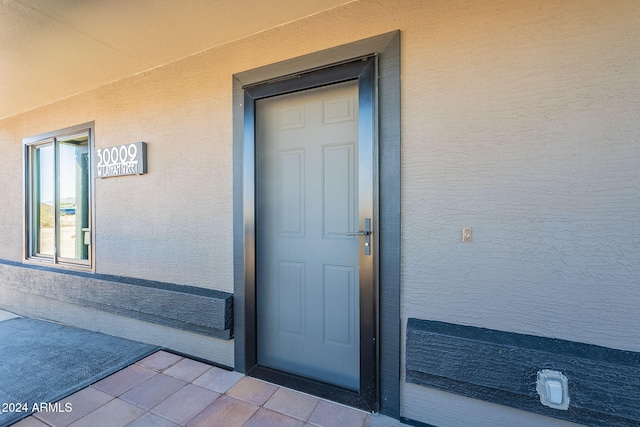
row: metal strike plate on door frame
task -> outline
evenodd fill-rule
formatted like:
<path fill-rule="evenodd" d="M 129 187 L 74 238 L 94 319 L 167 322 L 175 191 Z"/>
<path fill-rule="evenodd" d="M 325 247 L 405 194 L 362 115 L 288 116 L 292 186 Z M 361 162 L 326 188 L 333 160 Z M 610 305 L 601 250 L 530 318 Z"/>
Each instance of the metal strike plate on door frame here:
<path fill-rule="evenodd" d="M 364 236 L 364 255 L 371 255 L 371 233 L 372 235 L 371 228 L 371 218 L 365 218 L 364 223 L 364 230 L 356 232 L 349 232 L 344 235 L 351 236 Z"/>

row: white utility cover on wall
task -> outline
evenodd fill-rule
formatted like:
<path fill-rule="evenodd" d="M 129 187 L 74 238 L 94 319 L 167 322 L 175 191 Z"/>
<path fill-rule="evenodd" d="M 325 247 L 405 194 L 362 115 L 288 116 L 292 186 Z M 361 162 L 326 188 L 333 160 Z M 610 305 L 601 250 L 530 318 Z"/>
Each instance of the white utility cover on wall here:
<path fill-rule="evenodd" d="M 546 406 L 557 409 L 567 410 L 569 405 L 568 384 L 568 379 L 561 372 L 546 369 L 538 372 L 536 390 L 540 398 L 541 403 Z"/>

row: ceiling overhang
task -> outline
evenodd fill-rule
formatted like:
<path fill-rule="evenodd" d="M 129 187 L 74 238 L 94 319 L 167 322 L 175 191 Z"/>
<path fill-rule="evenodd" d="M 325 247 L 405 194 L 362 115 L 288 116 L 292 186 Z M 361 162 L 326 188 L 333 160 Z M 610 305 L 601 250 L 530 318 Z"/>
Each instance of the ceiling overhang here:
<path fill-rule="evenodd" d="M 204 0 L 0 0 L 0 118 L 8 117 L 185 57 L 209 48 L 225 44 L 238 39 L 345 4 L 353 0 Z"/>

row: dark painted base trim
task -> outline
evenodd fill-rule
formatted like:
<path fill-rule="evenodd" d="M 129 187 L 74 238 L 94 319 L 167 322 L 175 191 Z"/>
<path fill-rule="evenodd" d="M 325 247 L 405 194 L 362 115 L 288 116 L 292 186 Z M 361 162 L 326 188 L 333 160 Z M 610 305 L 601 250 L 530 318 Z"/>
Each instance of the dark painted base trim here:
<path fill-rule="evenodd" d="M 227 340 L 233 338 L 233 294 L 204 288 L 126 277 L 52 268 L 48 266 L 25 264 L 0 259 L 0 286 L 9 286 L 20 292 L 31 294 L 63 302 L 90 308 L 208 336 Z"/>
<path fill-rule="evenodd" d="M 416 427 L 438 427 L 433 425 L 406 418 L 404 417 L 400 417 L 400 421 L 401 423 Z"/>
<path fill-rule="evenodd" d="M 24 268 L 63 274 L 73 276 L 133 285 L 184 293 L 214 298 L 225 298 L 233 294 L 216 290 L 185 285 L 150 280 L 123 276 L 111 275 L 58 268 L 46 265 L 28 264 L 12 261 L 0 259 L 0 264 Z"/>
<path fill-rule="evenodd" d="M 562 340 L 410 318 L 407 325 L 406 378 L 409 382 L 552 417 L 588 425 L 629 427 L 640 425 L 640 353 Z M 568 411 L 553 409 L 542 405 L 536 391 L 536 374 L 541 369 L 551 369 L 561 371 L 568 377 L 570 403 Z"/>

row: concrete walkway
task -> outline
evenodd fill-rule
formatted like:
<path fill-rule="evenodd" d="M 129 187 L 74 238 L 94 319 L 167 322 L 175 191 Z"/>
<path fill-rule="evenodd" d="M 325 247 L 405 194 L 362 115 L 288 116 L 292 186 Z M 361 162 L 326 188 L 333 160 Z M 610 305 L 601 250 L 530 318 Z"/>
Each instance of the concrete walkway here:
<path fill-rule="evenodd" d="M 60 401 L 58 407 L 69 409 L 68 412 L 40 412 L 15 423 L 14 427 L 59 427 L 63 426 L 82 427 L 143 427 L 147 426 L 160 427 L 190 426 L 257 427 L 267 426 L 290 427 L 396 427 L 404 425 L 396 420 L 380 415 L 370 414 L 255 379 L 164 351 L 159 351 L 136 363 Z M 0 321 L 20 316 L 0 310 Z"/>

